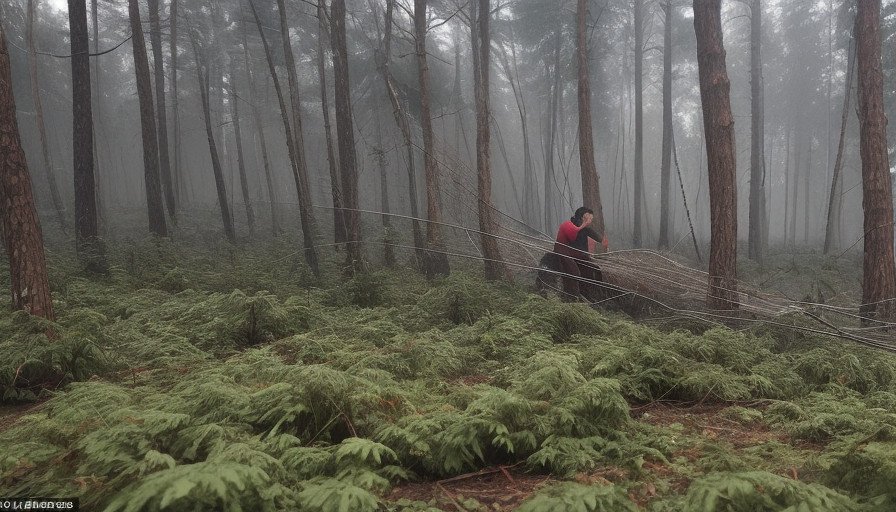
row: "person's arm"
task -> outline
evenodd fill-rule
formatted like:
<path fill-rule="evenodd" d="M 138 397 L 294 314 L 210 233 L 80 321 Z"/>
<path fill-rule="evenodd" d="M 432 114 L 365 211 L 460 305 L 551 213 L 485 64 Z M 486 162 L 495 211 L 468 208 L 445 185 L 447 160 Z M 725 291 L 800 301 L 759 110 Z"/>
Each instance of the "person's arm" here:
<path fill-rule="evenodd" d="M 569 245 L 576 239 L 582 227 L 577 226 L 571 222 L 568 221 L 561 224 L 559 231 L 559 235 L 558 239 L 561 243 Z"/>

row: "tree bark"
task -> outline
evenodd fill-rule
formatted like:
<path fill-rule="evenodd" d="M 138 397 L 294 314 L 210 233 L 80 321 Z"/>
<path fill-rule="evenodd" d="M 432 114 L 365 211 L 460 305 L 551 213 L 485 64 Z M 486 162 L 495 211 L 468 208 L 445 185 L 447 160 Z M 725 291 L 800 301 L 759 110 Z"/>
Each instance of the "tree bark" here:
<path fill-rule="evenodd" d="M 764 89 L 761 54 L 762 14 L 761 0 L 754 0 L 750 3 L 751 13 L 751 158 L 749 204 L 748 258 L 761 263 L 765 254 L 764 235 L 766 220 L 765 164 L 764 141 Z"/>
<path fill-rule="evenodd" d="M 159 13 L 159 0 L 148 0 L 150 23 L 150 41 L 154 60 L 155 98 L 159 161 L 159 169 L 164 198 L 168 213 L 172 223 L 176 225 L 176 209 L 174 189 L 170 165 L 168 142 L 167 115 L 165 89 L 164 58 L 162 50 L 162 43 Z"/>
<path fill-rule="evenodd" d="M 416 173 L 413 143 L 408 117 L 401 105 L 389 66 L 391 57 L 391 40 L 393 21 L 393 13 L 395 0 L 386 0 L 386 9 L 384 21 L 383 51 L 377 62 L 378 69 L 383 78 L 392 108 L 394 119 L 403 137 L 407 158 L 407 167 L 412 229 L 416 258 L 421 264 L 424 260 L 424 249 L 425 243 L 419 219 L 420 215 L 418 203 L 418 188 L 416 182 Z"/>
<path fill-rule="evenodd" d="M 432 125 L 430 98 L 430 78 L 426 50 L 427 18 L 426 14 L 427 0 L 414 0 L 414 13 L 415 47 L 418 69 L 420 92 L 421 125 L 423 134 L 428 223 L 427 228 L 427 251 L 424 263 L 424 271 L 429 278 L 439 275 L 448 275 L 450 271 L 449 263 L 446 255 L 442 231 L 442 210 L 438 172 L 434 151 L 434 135 Z"/>
<path fill-rule="evenodd" d="M 279 217 L 277 210 L 277 197 L 272 174 L 262 120 L 258 105 L 258 100 L 251 102 L 251 106 L 255 129 L 257 135 L 264 168 L 264 175 L 270 203 L 271 215 L 272 236 L 276 238 L 281 234 L 281 229 Z M 247 85 L 251 98 L 257 98 L 257 92 L 252 71 L 248 47 L 246 22 L 242 22 L 241 26 L 242 30 L 242 41 Z M 242 2 L 240 2 L 240 12 L 242 16 Z"/>
<path fill-rule="evenodd" d="M 703 112 L 709 178 L 711 221 L 711 248 L 709 268 L 709 287 L 706 304 L 713 309 L 726 310 L 737 309 L 736 259 L 737 229 L 736 160 L 733 117 L 730 106 L 730 83 L 727 75 L 722 33 L 720 8 L 722 0 L 694 0 L 693 4 L 698 60 L 700 89 Z"/>
<path fill-rule="evenodd" d="M 892 187 L 888 158 L 886 134 L 887 121 L 883 103 L 883 79 L 881 57 L 880 0 L 857 0 L 857 11 L 855 23 L 855 34 L 857 47 L 858 99 L 860 130 L 860 149 L 862 164 L 864 227 L 863 292 L 860 312 L 870 318 L 886 321 L 896 321 L 896 264 L 894 260 L 894 219 Z"/>
<path fill-rule="evenodd" d="M 240 181 L 241 191 L 246 211 L 248 228 L 251 236 L 255 235 L 255 217 L 249 190 L 243 147 L 243 141 L 240 123 L 239 103 L 241 100 L 237 97 L 236 88 L 236 75 L 233 69 L 233 59 L 231 59 L 230 88 L 230 98 L 235 142 L 237 154 L 237 162 Z"/>
<path fill-rule="evenodd" d="M 634 41 L 635 120 L 634 190 L 633 247 L 640 248 L 642 244 L 642 210 L 644 198 L 643 145 L 643 13 L 643 0 L 634 0 Z"/>
<path fill-rule="evenodd" d="M 396 262 L 393 245 L 394 241 L 393 233 L 393 229 L 390 216 L 391 211 L 388 190 L 388 183 L 386 157 L 383 143 L 382 130 L 379 120 L 380 116 L 378 103 L 375 109 L 375 123 L 376 147 L 374 151 L 380 175 L 380 189 L 383 235 L 383 247 L 384 263 L 386 267 L 393 268 Z"/>
<path fill-rule="evenodd" d="M 213 172 L 217 196 L 226 237 L 233 243 L 236 239 L 224 177 L 217 146 L 214 135 L 214 128 L 211 118 L 209 94 L 209 74 L 202 51 L 196 38 L 196 34 L 191 32 L 191 41 L 194 53 L 202 109 Z M 137 0 L 129 0 L 134 2 Z"/>
<path fill-rule="evenodd" d="M 587 0 L 577 0 L 577 8 L 576 21 L 577 27 L 576 42 L 577 46 L 576 53 L 578 68 L 578 111 L 580 168 L 582 177 L 583 197 L 583 204 L 594 211 L 593 225 L 595 230 L 601 233 L 605 233 L 605 226 L 600 195 L 599 178 L 597 171 L 594 154 L 591 112 L 590 76 L 589 72 L 586 22 L 588 15 L 586 6 Z"/>
<path fill-rule="evenodd" d="M 824 254 L 830 254 L 839 243 L 839 221 L 840 217 L 839 198 L 842 194 L 842 165 L 846 131 L 848 123 L 848 117 L 854 81 L 855 49 L 852 38 L 849 43 L 848 54 L 847 72 L 844 93 L 844 99 L 841 120 L 841 127 L 837 153 L 833 170 L 831 186 L 828 205 L 824 249 Z"/>
<path fill-rule="evenodd" d="M 555 31 L 554 43 L 553 74 L 553 81 L 550 104 L 550 124 L 548 144 L 545 166 L 545 228 L 549 233 L 558 223 L 557 211 L 560 200 L 555 200 L 554 190 L 556 186 L 555 167 L 555 150 L 557 135 L 557 127 L 558 105 L 561 83 L 560 79 L 561 23 L 558 16 L 558 25 Z"/>
<path fill-rule="evenodd" d="M 499 246 L 495 237 L 496 226 L 493 216 L 491 197 L 490 113 L 489 96 L 489 85 L 491 45 L 490 34 L 490 19 L 491 13 L 490 0 L 477 0 L 479 4 L 478 16 L 474 24 L 474 30 L 478 31 L 477 38 L 479 55 L 474 55 L 474 80 L 477 120 L 477 131 L 478 205 L 480 237 L 484 258 L 485 276 L 487 280 L 510 279 L 510 273 L 503 260 Z M 521 108 L 520 114 L 525 127 L 525 111 Z M 529 203 L 526 208 L 532 208 Z M 508 78 L 513 81 L 511 74 Z"/>
<path fill-rule="evenodd" d="M 331 45 L 333 54 L 334 80 L 335 93 L 334 98 L 338 140 L 342 198 L 346 209 L 343 214 L 346 229 L 347 253 L 347 267 L 357 270 L 363 266 L 363 258 L 361 248 L 361 241 L 358 187 L 358 180 L 350 88 L 346 33 L 346 15 L 345 0 L 334 0 L 331 9 L 332 30 L 331 37 Z"/>
<path fill-rule="evenodd" d="M 289 116 L 280 82 L 275 69 L 271 50 L 264 32 L 263 26 L 258 15 L 254 0 L 248 0 L 255 20 L 263 46 L 268 67 L 274 86 L 281 114 L 287 147 L 294 179 L 296 186 L 302 223 L 304 250 L 304 258 L 316 276 L 320 274 L 317 251 L 314 245 L 314 235 L 315 231 L 314 220 L 309 210 L 311 205 L 306 202 L 306 197 L 303 181 L 300 176 L 300 169 L 298 157 Z M 289 46 L 288 38 L 283 44 Z"/>
<path fill-rule="evenodd" d="M 672 142 L 672 27 L 673 7 L 671 1 L 667 0 L 663 6 L 665 17 L 664 27 L 663 80 L 662 90 L 663 102 L 663 124 L 661 170 L 661 200 L 660 227 L 658 249 L 669 249 L 670 245 L 669 233 L 670 229 L 671 164 Z"/>
<path fill-rule="evenodd" d="M 330 112 L 327 87 L 325 60 L 325 46 L 324 42 L 327 37 L 326 16 L 323 0 L 319 0 L 317 6 L 318 26 L 317 61 L 320 84 L 322 113 L 324 124 L 324 131 L 333 205 L 334 231 L 334 243 L 343 245 L 347 239 L 344 215 L 343 204 L 338 164 L 334 151 L 330 118 Z"/>
<path fill-rule="evenodd" d="M 183 191 L 184 180 L 181 175 L 180 126 L 178 88 L 178 0 L 171 0 L 170 9 L 170 55 L 171 89 L 173 120 L 173 165 L 171 173 L 176 207 L 180 208 L 184 197 Z"/>
<path fill-rule="evenodd" d="M 65 207 L 60 194 L 50 156 L 39 85 L 36 48 L 34 40 L 34 34 L 35 12 L 37 0 L 28 0 L 27 9 L 26 41 L 28 53 L 28 63 L 32 97 L 34 102 L 36 121 L 40 139 L 42 156 L 45 175 L 58 221 L 63 233 L 67 232 L 67 228 L 65 216 Z"/>
<path fill-rule="evenodd" d="M 98 222 L 94 164 L 93 126 L 89 53 L 89 43 L 87 23 L 86 0 L 69 0 L 69 21 L 70 27 L 72 79 L 74 172 L 76 245 L 80 259 L 85 268 L 93 272 L 105 272 L 107 268 L 104 247 L 98 236 Z"/>
<path fill-rule="evenodd" d="M 34 201 L 30 176 L 18 129 L 15 102 L 13 94 L 10 59 L 2 26 L 0 26 L 0 207 L 0 231 L 10 265 L 12 307 L 17 310 L 23 310 L 30 314 L 54 320 L 54 313 L 48 278 L 41 228 Z M 86 10 L 84 27 L 86 33 Z"/>

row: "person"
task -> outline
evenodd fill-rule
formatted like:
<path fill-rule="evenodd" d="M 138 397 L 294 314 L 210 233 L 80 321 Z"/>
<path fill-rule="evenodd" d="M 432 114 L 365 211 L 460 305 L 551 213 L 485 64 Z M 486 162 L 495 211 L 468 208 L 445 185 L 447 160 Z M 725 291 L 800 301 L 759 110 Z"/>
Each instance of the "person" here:
<path fill-rule="evenodd" d="M 562 276 L 564 299 L 569 300 L 577 300 L 580 296 L 591 302 L 595 302 L 598 298 L 599 287 L 592 282 L 602 281 L 602 274 L 600 268 L 592 262 L 590 253 L 594 251 L 599 240 L 605 251 L 608 247 L 608 240 L 605 234 L 599 234 L 591 227 L 594 215 L 590 208 L 582 206 L 575 211 L 572 218 L 564 222 L 559 226 L 553 252 L 557 255 L 557 259 Z"/>

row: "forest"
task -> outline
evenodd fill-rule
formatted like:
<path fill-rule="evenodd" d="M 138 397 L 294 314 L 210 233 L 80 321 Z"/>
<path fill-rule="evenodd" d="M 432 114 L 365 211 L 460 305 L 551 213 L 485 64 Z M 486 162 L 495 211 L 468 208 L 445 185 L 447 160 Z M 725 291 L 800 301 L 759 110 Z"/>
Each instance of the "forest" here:
<path fill-rule="evenodd" d="M 896 116 L 896 0 L 0 0 L 0 266 L 0 375 L 0 510 L 189 511 L 193 510 L 624 512 L 884 512 L 896 510 L 896 165 L 887 120 Z"/>

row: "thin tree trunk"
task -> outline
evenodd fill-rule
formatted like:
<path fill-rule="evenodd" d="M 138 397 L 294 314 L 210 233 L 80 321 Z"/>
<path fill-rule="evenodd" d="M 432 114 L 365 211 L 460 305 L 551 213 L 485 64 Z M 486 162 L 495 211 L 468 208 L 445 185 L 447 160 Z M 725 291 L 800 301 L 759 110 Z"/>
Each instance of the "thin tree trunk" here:
<path fill-rule="evenodd" d="M 840 211 L 838 198 L 842 195 L 842 167 L 846 130 L 848 125 L 849 111 L 854 79 L 855 54 L 852 38 L 849 43 L 848 54 L 847 72 L 844 92 L 844 99 L 841 120 L 841 127 L 837 153 L 833 171 L 828 205 L 824 249 L 824 254 L 831 254 L 835 247 L 839 246 L 840 240 L 839 225 Z"/>
<path fill-rule="evenodd" d="M 578 70 L 578 112 L 580 168 L 582 177 L 583 197 L 583 204 L 594 211 L 593 227 L 600 233 L 605 233 L 605 226 L 600 195 L 599 178 L 595 162 L 594 154 L 591 115 L 591 100 L 587 37 L 586 22 L 588 16 L 586 6 L 586 0 L 577 0 L 577 10 L 576 19 L 577 29 L 576 42 L 577 46 L 576 51 Z"/>
<path fill-rule="evenodd" d="M 434 139 L 430 101 L 430 80 L 426 49 L 427 21 L 426 12 L 427 0 L 414 0 L 414 16 L 415 44 L 420 90 L 421 123 L 423 135 L 427 206 L 427 247 L 428 251 L 424 263 L 424 271 L 428 277 L 450 274 L 450 269 L 445 249 L 442 231 L 442 210 L 438 172 L 434 151 Z"/>
<path fill-rule="evenodd" d="M 63 233 L 67 232 L 67 228 L 65 216 L 65 207 L 60 194 L 50 156 L 42 105 L 38 76 L 37 55 L 34 38 L 35 11 L 37 0 L 28 0 L 27 8 L 26 41 L 28 53 L 28 61 L 31 92 L 35 109 L 36 121 L 40 139 L 42 156 L 45 175 L 58 221 Z"/>
<path fill-rule="evenodd" d="M 554 195 L 555 179 L 555 148 L 557 136 L 558 106 L 560 91 L 560 74 L 561 26 L 558 16 L 558 25 L 555 31 L 554 44 L 553 75 L 554 77 L 550 108 L 550 131 L 545 166 L 545 229 L 549 232 L 558 222 L 557 211 L 558 205 Z"/>
<path fill-rule="evenodd" d="M 231 62 L 230 98 L 232 111 L 232 119 L 234 131 L 234 136 L 237 154 L 237 162 L 242 195 L 246 211 L 248 225 L 250 236 L 254 236 L 255 232 L 255 217 L 249 190 L 248 181 L 245 164 L 242 135 L 240 123 L 239 104 L 241 100 L 237 97 L 236 88 L 236 75 L 233 69 L 233 58 Z"/>
<path fill-rule="evenodd" d="M 149 228 L 152 233 L 158 236 L 167 236 L 167 228 L 165 219 L 160 180 L 157 136 L 149 67 L 139 9 L 138 0 L 129 0 L 129 10 L 138 97 L 139 98 L 143 148 L 144 172 L 149 223 Z"/>
<path fill-rule="evenodd" d="M 479 51 L 478 55 L 474 54 L 474 85 L 477 116 L 477 131 L 478 205 L 480 237 L 484 258 L 485 276 L 487 280 L 510 279 L 510 273 L 503 260 L 499 246 L 495 237 L 496 226 L 493 216 L 491 198 L 491 177 L 489 84 L 491 45 L 489 25 L 491 15 L 490 0 L 478 0 L 478 17 L 473 24 L 474 30 L 478 32 L 474 49 Z M 525 111 L 521 109 L 520 113 L 525 131 Z M 509 74 L 508 78 L 512 81 L 513 77 Z M 533 205 L 526 205 L 528 210 Z"/>
<path fill-rule="evenodd" d="M 91 76 L 95 83 L 95 88 L 93 92 L 95 95 L 95 103 L 92 108 L 95 110 L 94 121 L 94 127 L 95 131 L 93 141 L 95 183 L 98 223 L 98 232 L 102 234 L 105 221 L 105 211 L 102 190 L 102 177 L 100 155 L 98 148 L 98 139 L 102 131 L 102 118 L 101 101 L 102 95 L 100 87 L 99 72 L 100 72 L 98 56 L 93 59 L 94 70 Z M 93 50 L 97 55 L 99 51 L 98 0 L 92 0 L 91 5 L 91 13 L 93 29 Z"/>
<path fill-rule="evenodd" d="M 804 216 L 804 245 L 808 245 L 809 227 L 809 213 L 810 209 L 809 207 L 811 194 L 810 191 L 810 178 L 812 163 L 812 151 L 814 139 L 814 134 L 810 136 L 809 141 L 805 172 L 803 176 L 804 182 Z"/>
<path fill-rule="evenodd" d="M 750 5 L 751 11 L 751 158 L 749 203 L 748 258 L 758 262 L 762 262 L 766 249 L 763 243 L 764 222 L 766 218 L 765 189 L 764 116 L 764 87 L 762 71 L 761 46 L 762 22 L 762 9 L 761 0 L 753 0 Z"/>
<path fill-rule="evenodd" d="M 330 179 L 333 204 L 334 228 L 334 243 L 339 244 L 346 243 L 347 237 L 346 232 L 347 228 L 344 218 L 343 204 L 337 160 L 334 151 L 331 126 L 326 76 L 325 57 L 325 48 L 324 41 L 327 35 L 326 24 L 326 14 L 324 10 L 323 0 L 319 0 L 317 6 L 318 26 L 317 61 L 320 84 L 322 112 L 324 123 L 324 130 L 327 154 L 327 159 Z"/>
<path fill-rule="evenodd" d="M 788 242 L 790 211 L 790 204 L 789 200 L 790 194 L 790 174 L 791 152 L 791 130 L 789 126 L 785 127 L 786 133 L 786 149 L 784 173 L 785 190 L 784 191 L 784 211 L 785 215 L 783 229 L 783 244 L 786 246 Z"/>
<path fill-rule="evenodd" d="M 86 5 L 85 0 L 68 0 L 71 49 L 73 116 L 73 148 L 76 244 L 79 257 L 87 270 L 94 272 L 105 272 L 107 268 L 104 247 L 99 238 L 95 180 L 94 170 L 92 102 Z"/>
<path fill-rule="evenodd" d="M 180 123 L 178 88 L 178 0 L 171 0 L 170 11 L 170 47 L 171 61 L 170 65 L 171 77 L 171 89 L 173 120 L 173 165 L 171 173 L 176 207 L 181 208 L 181 202 L 184 198 L 184 179 L 181 175 Z"/>
<path fill-rule="evenodd" d="M 386 159 L 383 141 L 381 123 L 379 122 L 380 118 L 379 104 L 376 105 L 375 112 L 375 133 L 377 146 L 375 150 L 375 154 L 380 175 L 380 190 L 383 234 L 384 242 L 383 248 L 384 262 L 385 266 L 389 268 L 393 268 L 396 262 L 393 245 L 394 241 L 393 233 L 393 229 L 390 216 L 391 211 L 388 190 L 388 183 Z"/>
<path fill-rule="evenodd" d="M 801 150 L 802 130 L 801 123 L 797 123 L 796 146 L 794 149 L 794 165 L 791 186 L 791 203 L 789 233 L 790 237 L 789 242 L 793 248 L 796 244 L 796 223 L 798 208 L 799 179 L 801 168 Z"/>
<path fill-rule="evenodd" d="M 863 186 L 864 236 L 862 314 L 874 319 L 885 321 L 896 321 L 896 264 L 894 260 L 894 219 L 892 187 L 888 157 L 886 130 L 887 121 L 884 110 L 883 95 L 883 80 L 881 59 L 880 0 L 857 0 L 857 11 L 855 23 L 855 32 L 857 51 L 858 98 Z"/>
<path fill-rule="evenodd" d="M 702 103 L 709 175 L 711 222 L 712 231 L 707 304 L 712 309 L 726 310 L 738 308 L 737 299 L 736 265 L 737 255 L 736 157 L 734 147 L 734 122 L 729 99 L 730 82 L 727 75 L 721 23 L 721 0 L 694 0 L 693 7 L 698 59 L 700 90 Z"/>
<path fill-rule="evenodd" d="M 332 30 L 331 37 L 331 46 L 333 54 L 334 80 L 335 93 L 334 98 L 338 140 L 342 198 L 346 208 L 344 215 L 347 243 L 347 267 L 357 270 L 364 265 L 361 247 L 361 239 L 358 188 L 358 177 L 350 89 L 346 31 L 346 15 L 345 0 L 334 0 L 331 9 Z"/>
<path fill-rule="evenodd" d="M 272 232 L 273 237 L 279 237 L 282 231 L 277 210 L 277 196 L 273 180 L 262 119 L 258 105 L 259 99 L 250 102 L 256 132 L 262 157 L 265 181 L 267 188 L 270 203 Z M 250 97 L 257 99 L 257 95 L 248 47 L 246 22 L 242 22 L 241 26 L 242 30 L 242 41 L 244 57 L 247 86 L 250 92 Z M 240 2 L 240 12 L 242 16 L 242 2 Z"/>
<path fill-rule="evenodd" d="M 18 310 L 24 310 L 30 314 L 53 320 L 54 315 L 44 251 L 42 233 L 33 196 L 30 176 L 18 129 L 15 102 L 13 94 L 10 58 L 6 44 L 6 36 L 0 25 L 0 232 L 10 265 L 12 308 Z"/>
<path fill-rule="evenodd" d="M 294 173 L 299 199 L 299 207 L 302 224 L 303 240 L 306 260 L 314 273 L 319 275 L 319 265 L 317 252 L 314 247 L 317 230 L 315 218 L 311 209 L 311 195 L 309 183 L 304 141 L 304 134 L 301 115 L 301 106 L 298 81 L 294 56 L 291 44 L 284 0 L 277 0 L 280 22 L 280 27 L 292 109 L 292 128 L 294 164 Z"/>
<path fill-rule="evenodd" d="M 303 235 L 305 259 L 316 276 L 320 274 L 317 252 L 313 242 L 315 229 L 312 217 L 309 210 L 310 204 L 306 203 L 302 181 L 300 177 L 297 151 L 293 137 L 291 124 L 282 89 L 274 65 L 272 54 L 253 0 L 248 1 L 261 38 L 269 71 L 273 82 L 281 114 L 288 153 L 298 196 Z M 284 44 L 289 46 L 288 39 Z"/>
<path fill-rule="evenodd" d="M 673 7 L 671 1 L 667 0 L 663 7 L 665 18 L 664 26 L 663 81 L 662 89 L 663 101 L 663 128 L 661 166 L 661 202 L 660 225 L 658 249 L 668 249 L 670 245 L 669 235 L 671 214 L 670 209 L 670 197 L 672 138 L 672 25 Z"/>
<path fill-rule="evenodd" d="M 235 242 L 236 238 L 224 177 L 214 133 L 210 110 L 209 89 L 209 73 L 201 50 L 195 34 L 191 32 L 191 42 L 193 48 L 204 121 L 211 160 L 217 196 L 226 236 L 231 242 Z M 129 0 L 134 2 L 137 0 Z"/>
<path fill-rule="evenodd" d="M 164 198 L 168 213 L 173 224 L 177 224 L 175 196 L 169 156 L 167 118 L 165 87 L 164 58 L 162 47 L 161 29 L 159 15 L 159 0 L 148 0 L 150 23 L 150 33 L 151 45 L 154 61 L 156 114 L 158 142 L 159 168 Z"/>
<path fill-rule="evenodd" d="M 419 220 L 420 216 L 418 201 L 418 188 L 416 182 L 416 172 L 412 136 L 407 116 L 402 108 L 389 67 L 391 55 L 391 38 L 393 22 L 393 12 L 395 0 L 387 0 L 384 23 L 383 46 L 383 53 L 377 61 L 377 66 L 383 78 L 392 108 L 394 118 L 403 138 L 407 155 L 409 196 L 409 200 L 412 220 L 412 230 L 415 252 L 418 262 L 424 262 L 424 250 L 425 243 Z"/>
<path fill-rule="evenodd" d="M 634 208 L 633 245 L 636 249 L 642 246 L 642 210 L 644 194 L 643 153 L 643 4 L 643 0 L 634 0 L 634 46 L 635 116 L 634 195 L 633 202 Z"/>

